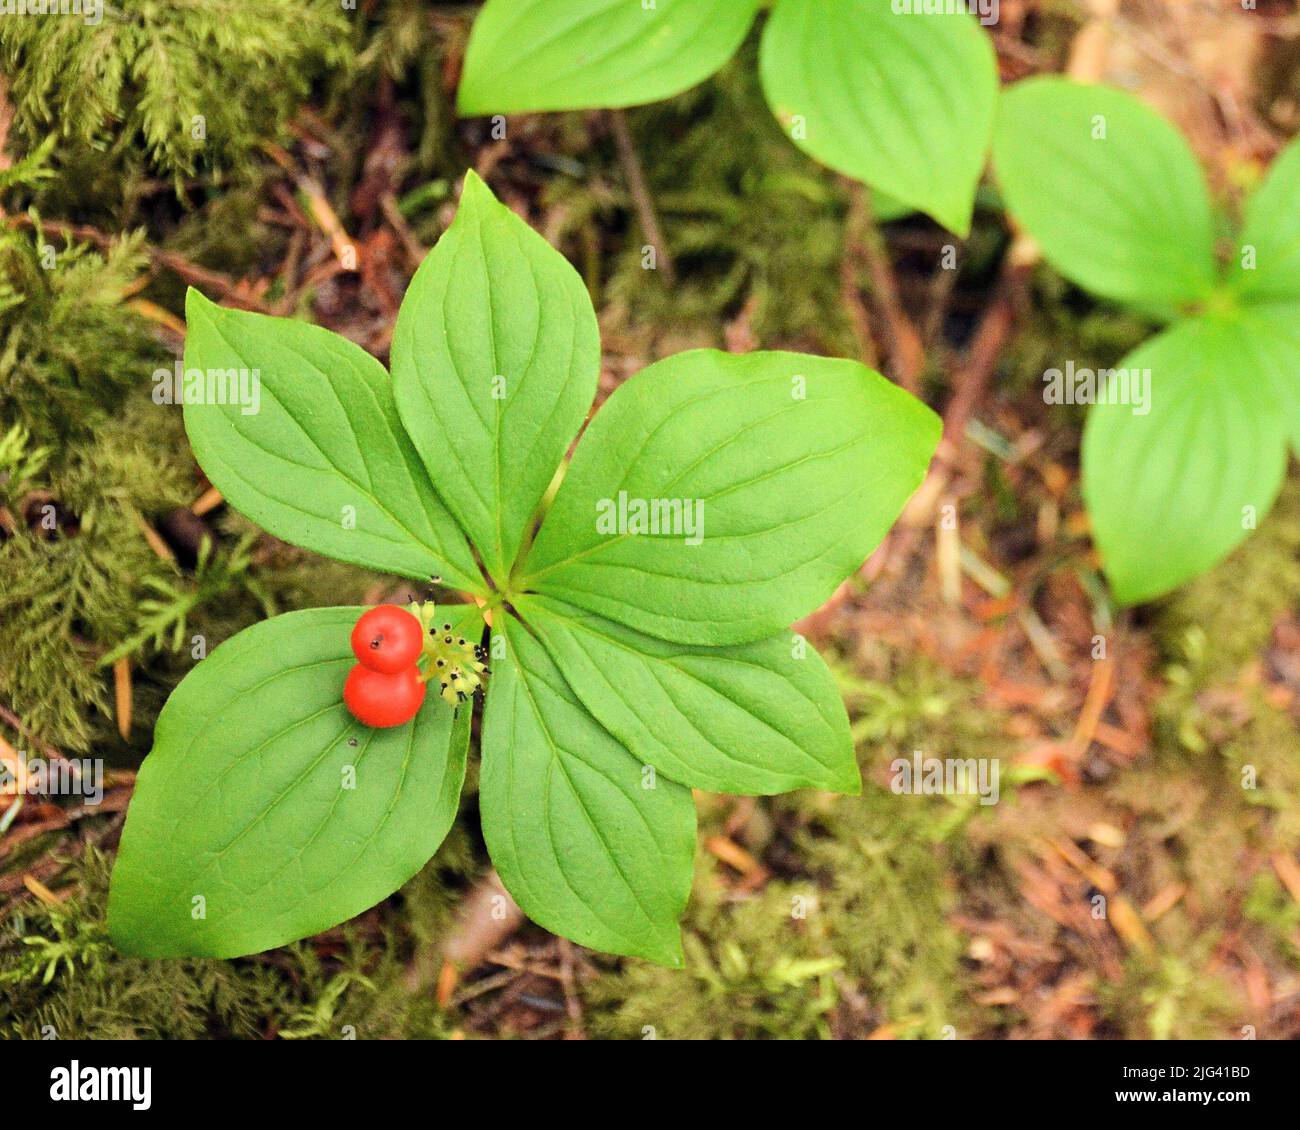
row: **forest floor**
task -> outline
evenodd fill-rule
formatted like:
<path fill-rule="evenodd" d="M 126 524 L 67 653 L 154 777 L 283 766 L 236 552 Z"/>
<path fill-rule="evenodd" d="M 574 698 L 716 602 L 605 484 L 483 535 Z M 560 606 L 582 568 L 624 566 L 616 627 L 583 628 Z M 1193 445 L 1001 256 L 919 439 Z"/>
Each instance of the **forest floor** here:
<path fill-rule="evenodd" d="M 1090 300 L 1022 253 L 988 189 L 956 272 L 936 267 L 953 237 L 919 217 L 874 227 L 864 191 L 815 167 L 787 143 L 756 90 L 753 43 L 714 81 L 666 104 L 625 112 L 519 117 L 499 139 L 486 121 L 453 122 L 448 105 L 464 40 L 465 17 L 453 12 L 421 24 L 423 63 L 362 71 L 353 98 L 321 98 L 296 116 L 285 144 L 266 142 L 251 171 L 223 186 L 138 183 L 136 195 L 62 206 L 57 184 L 42 199 L 44 230 L 110 258 L 122 232 L 144 229 L 117 297 L 164 364 L 179 348 L 185 284 L 241 308 L 311 317 L 385 359 L 397 307 L 415 265 L 450 220 L 460 175 L 470 166 L 580 268 L 600 315 L 604 346 L 601 397 L 652 360 L 691 346 L 800 349 L 863 358 L 920 393 L 945 416 L 946 440 L 930 479 L 876 555 L 803 629 L 831 660 L 847 701 L 866 785 L 862 798 L 806 793 L 760 799 L 697 795 L 701 831 L 682 973 L 588 952 L 494 907 L 497 890 L 478 828 L 474 764 L 453 835 L 421 875 L 373 911 L 309 941 L 236 962 L 140 962 L 116 955 L 103 932 L 103 907 L 112 854 L 155 715 L 186 664 L 145 617 L 130 662 L 66 672 L 71 697 L 92 686 L 75 719 L 18 701 L 24 686 L 0 687 L 0 750 L 103 757 L 111 767 L 102 805 L 81 808 L 0 798 L 0 1036 L 338 1037 L 350 1024 L 361 1037 L 1191 1038 L 1300 1038 L 1300 473 L 1294 463 L 1280 504 L 1230 560 L 1165 601 L 1125 613 L 1110 608 L 1078 494 L 1081 409 L 1043 404 L 1042 371 L 1069 358 L 1109 366 L 1150 331 L 1140 320 Z M 1300 124 L 1300 29 L 1293 5 L 1279 5 L 1248 37 L 1204 13 L 1173 19 L 1161 5 L 1133 5 L 1101 35 L 1079 6 L 1005 3 L 995 36 L 1005 81 L 1064 67 L 1138 87 L 1185 129 L 1218 186 Z M 129 405 L 98 441 L 168 477 L 117 535 L 116 554 L 161 565 L 188 602 L 185 623 L 218 641 L 273 609 L 402 597 L 402 583 L 320 560 L 259 533 L 215 497 L 175 432 L 147 437 Z M 921 756 L 997 759 L 1000 800 L 892 793 L 890 764 Z M 69 488 L 10 500 L 7 521 L 32 523 L 52 496 L 70 540 L 80 515 Z M 647 224 L 662 229 L 660 270 L 641 269 Z M 129 578 L 109 579 L 129 608 L 141 599 Z M 31 222 L 11 210 L 7 230 L 25 234 Z"/>

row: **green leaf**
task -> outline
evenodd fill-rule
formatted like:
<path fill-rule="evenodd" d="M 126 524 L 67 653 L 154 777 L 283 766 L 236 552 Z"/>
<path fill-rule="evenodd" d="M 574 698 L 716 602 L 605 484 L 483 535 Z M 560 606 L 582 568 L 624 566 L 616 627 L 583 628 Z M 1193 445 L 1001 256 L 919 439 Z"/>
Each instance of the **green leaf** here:
<path fill-rule="evenodd" d="M 502 615 L 498 625 L 504 641 L 493 640 L 494 670 L 484 719 L 480 787 L 483 832 L 490 856 L 507 888 L 527 915 L 545 928 L 603 951 L 638 956 L 678 968 L 683 964 L 678 923 L 690 893 L 695 845 L 695 811 L 690 791 L 648 771 L 585 711 L 543 648 L 517 621 Z"/>
<path fill-rule="evenodd" d="M 901 219 L 911 215 L 916 211 L 913 207 L 884 193 L 876 192 L 872 194 L 871 209 L 874 220 L 879 223 L 886 223 Z"/>
<path fill-rule="evenodd" d="M 743 643 L 770 637 L 824 602 L 876 547 L 924 476 L 940 435 L 939 420 L 928 408 L 884 378 L 854 362 L 783 353 L 736 355 L 700 349 L 654 364 L 616 390 L 587 429 L 515 589 L 538 591 L 665 640 L 704 645 Z M 661 515 L 660 534 L 640 533 L 633 509 L 656 506 Z"/>
<path fill-rule="evenodd" d="M 380 730 L 358 724 L 341 701 L 344 679 L 355 661 L 348 638 L 361 608 L 331 608 L 294 612 L 257 624 L 222 644 L 187 676 L 169 699 L 158 720 L 154 747 L 140 770 L 111 883 L 108 916 L 110 934 L 121 951 L 145 957 L 188 956 L 232 957 L 265 950 L 322 931 L 369 908 L 411 878 L 436 851 L 457 813 L 470 730 L 470 710 L 454 713 L 439 697 L 430 694 L 416 719 L 404 726 Z M 482 630 L 477 608 L 459 605 L 453 610 L 461 632 Z"/>
<path fill-rule="evenodd" d="M 389 376 L 381 364 L 354 344 L 322 328 L 297 321 L 223 309 L 190 288 L 186 304 L 185 369 L 221 375 L 245 371 L 247 397 L 203 397 L 203 402 L 184 405 L 185 426 L 198 463 L 231 505 L 277 537 L 324 555 L 376 570 L 426 580 L 435 574 L 456 588 L 480 593 L 485 586 L 462 533 L 439 499 L 398 419 Z"/>
<path fill-rule="evenodd" d="M 1261 353 L 1247 324 L 1239 319 L 1206 319 L 1183 321 L 1146 343 L 1120 362 L 1118 369 L 1150 373 L 1150 413 L 1136 415 L 1132 404 L 1097 404 L 1090 409 L 1083 437 L 1083 492 L 1102 559 L 1117 600 L 1127 605 L 1159 597 L 1213 566 L 1243 541 L 1274 504 L 1286 467 L 1286 422 L 1271 395 L 1260 395 Z"/>
<path fill-rule="evenodd" d="M 669 644 L 541 596 L 520 599 L 517 608 L 539 637 L 583 704 L 633 755 L 684 786 L 719 792 L 762 796 L 807 787 L 857 794 L 862 787 L 847 716 L 833 677 L 819 655 L 801 638 L 787 634 L 759 642 L 718 649 Z"/>
<path fill-rule="evenodd" d="M 994 50 L 988 37 L 967 14 L 898 15 L 882 0 L 777 0 L 763 35 L 760 60 L 762 84 L 773 112 L 799 147 L 833 169 L 848 174 L 928 214 L 961 236 L 969 232 L 975 193 L 985 163 L 993 122 L 998 79 Z"/>
<path fill-rule="evenodd" d="M 395 394 L 401 419 L 443 499 L 469 535 L 493 578 L 504 584 L 519 551 L 529 523 L 594 398 L 600 363 L 599 333 L 591 303 L 581 279 L 564 258 L 496 199 L 472 171 L 467 176 L 457 218 L 418 269 L 399 311 L 392 348 Z"/>
<path fill-rule="evenodd" d="M 630 106 L 661 100 L 693 87 L 720 69 L 740 47 L 759 7 L 758 0 L 659 0 L 648 6 L 634 0 L 488 0 L 474 23 L 457 100 L 461 112 L 467 115 Z"/>
<path fill-rule="evenodd" d="M 1243 364 L 1251 364 L 1262 378 L 1266 394 L 1272 398 L 1274 410 L 1280 414 L 1291 440 L 1292 448 L 1300 458 L 1300 302 L 1263 302 L 1242 308 L 1237 314 L 1243 329 Z"/>
<path fill-rule="evenodd" d="M 1187 142 L 1174 126 L 1129 93 L 1105 86 L 1084 85 L 1053 76 L 1019 82 L 1002 96 L 993 145 L 994 167 L 1011 214 L 1041 246 L 1045 258 L 1057 271 L 1097 295 L 1145 307 L 1189 303 L 1205 297 L 1215 283 L 1214 228 L 1205 179 Z"/>
<path fill-rule="evenodd" d="M 1234 284 L 1242 294 L 1255 301 L 1280 300 L 1300 301 L 1300 138 L 1296 138 L 1277 157 L 1265 180 L 1251 196 L 1246 204 L 1244 229 L 1240 238 L 1240 248 L 1231 273 Z M 1241 254 L 1248 247 L 1254 258 L 1254 268 L 1244 269 Z"/>

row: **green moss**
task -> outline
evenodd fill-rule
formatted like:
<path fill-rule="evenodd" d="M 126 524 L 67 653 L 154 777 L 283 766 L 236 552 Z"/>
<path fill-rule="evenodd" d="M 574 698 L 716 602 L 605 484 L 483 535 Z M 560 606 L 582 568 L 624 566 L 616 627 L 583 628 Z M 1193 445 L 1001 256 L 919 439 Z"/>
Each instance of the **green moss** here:
<path fill-rule="evenodd" d="M 408 969 L 430 963 L 420 956 L 438 946 L 454 902 L 448 882 L 462 880 L 477 868 L 465 837 L 454 833 L 433 861 L 395 897 L 372 912 L 331 933 L 327 944 L 304 942 L 239 961 L 187 960 L 151 962 L 119 956 L 106 935 L 103 918 L 111 860 L 91 848 L 70 867 L 75 896 L 54 907 L 30 900 L 0 920 L 0 1038 L 40 1038 L 51 1030 L 59 1039 L 337 1038 L 441 1038 L 451 1033 L 457 1015 L 438 1010 L 429 986 L 410 982 Z"/>
<path fill-rule="evenodd" d="M 218 171 L 238 165 L 264 140 L 277 138 L 320 72 L 351 57 L 351 28 L 345 11 L 334 0 L 264 0 L 256 5 L 234 0 L 134 0 L 130 3 L 104 4 L 98 23 L 76 18 L 14 17 L 0 21 L 0 60 L 11 79 L 9 97 L 15 109 L 14 134 L 34 146 L 51 133 L 78 157 L 94 154 L 96 163 L 135 166 L 143 156 L 155 169 L 178 178 L 201 170 Z"/>
<path fill-rule="evenodd" d="M 1220 816 L 1222 824 L 1243 836 L 1266 816 L 1275 842 L 1288 852 L 1300 847 L 1300 747 L 1300 727 L 1288 711 L 1269 701 L 1260 687 L 1249 685 L 1214 684 L 1194 662 L 1189 665 L 1174 665 L 1168 670 L 1173 688 L 1161 702 L 1157 713 L 1158 733 L 1175 774 L 1190 776 L 1193 766 L 1212 779 L 1204 786 L 1233 801 L 1234 809 Z M 1212 854 L 1213 827 L 1200 830 Z"/>
<path fill-rule="evenodd" d="M 124 297 L 146 264 L 139 235 L 121 238 L 104 254 L 41 232 L 39 228 L 31 233 L 0 228 L 0 265 L 9 295 L 0 304 L 0 420 L 25 424 L 37 442 L 84 440 L 115 411 L 130 390 L 151 387 L 148 377 L 165 356 L 143 320 L 123 309 Z"/>
<path fill-rule="evenodd" d="M 1240 990 L 1214 960 L 1223 939 L 1243 934 L 1256 954 L 1276 953 L 1295 961 L 1294 925 L 1298 909 L 1272 874 L 1267 860 L 1278 851 L 1292 856 L 1300 846 L 1300 768 L 1296 758 L 1300 737 L 1294 718 L 1268 701 L 1259 687 L 1214 683 L 1194 653 L 1172 669 L 1172 688 L 1158 705 L 1157 756 L 1120 776 L 1108 791 L 1130 814 L 1123 855 L 1117 862 L 1126 895 L 1140 903 L 1177 884 L 1187 884 L 1183 898 L 1151 927 L 1155 952 L 1135 952 L 1126 963 L 1123 983 L 1100 986 L 1104 1015 L 1127 1036 L 1165 1038 L 1221 1038 L 1235 1035 L 1252 1013 Z"/>
<path fill-rule="evenodd" d="M 1188 632 L 1201 632 L 1205 642 L 1198 655 L 1197 676 L 1203 682 L 1231 675 L 1268 644 L 1278 618 L 1288 611 L 1300 607 L 1300 478 L 1293 472 L 1272 512 L 1260 520 L 1259 528 L 1222 564 L 1181 588 L 1162 604 L 1156 626 L 1156 637 L 1169 655 L 1185 648 Z"/>
<path fill-rule="evenodd" d="M 809 1038 L 831 1034 L 827 1015 L 840 1005 L 840 993 L 833 976 L 845 965 L 826 929 L 826 917 L 815 904 L 806 922 L 791 917 L 795 899 L 808 894 L 794 885 L 774 882 L 756 896 L 730 903 L 712 864 L 700 863 L 683 943 L 688 965 L 684 974 L 632 962 L 618 972 L 606 961 L 607 975 L 588 985 L 589 1026 L 595 1035 L 617 1038 L 713 1039 L 720 1038 Z"/>
<path fill-rule="evenodd" d="M 46 741 L 79 752 L 96 744 L 121 761 L 104 658 L 129 654 L 136 665 L 133 693 L 137 740 L 144 741 L 169 690 L 192 665 L 195 635 L 209 649 L 255 620 L 288 608 L 334 603 L 359 603 L 378 577 L 268 540 L 240 517 L 231 515 L 202 552 L 201 567 L 193 571 L 159 559 L 142 530 L 195 499 L 200 479 L 185 440 L 180 408 L 153 403 L 154 371 L 174 364 L 148 324 L 125 304 L 144 266 L 139 237 L 123 239 L 103 253 L 49 239 L 38 230 L 0 232 L 9 297 L 0 296 L 0 501 L 10 516 L 0 529 L 0 698 Z"/>
<path fill-rule="evenodd" d="M 57 448 L 57 454 L 29 486 L 36 490 L 14 499 L 0 486 L 0 499 L 15 515 L 15 529 L 0 542 L 0 692 L 22 718 L 48 741 L 78 750 L 87 749 L 95 729 L 89 714 L 106 715 L 106 676 L 96 668 L 99 651 L 123 638 L 136 622 L 138 598 L 150 581 L 160 581 L 171 573 L 149 547 L 139 527 L 143 516 L 179 506 L 192 480 L 183 457 L 178 420 L 136 395 L 115 419 L 102 421 L 91 440 Z M 161 435 L 172 436 L 170 452 L 155 449 Z"/>
<path fill-rule="evenodd" d="M 1118 983 L 1101 983 L 1098 995 L 1104 1015 L 1130 1039 L 1182 1040 L 1199 1039 L 1223 1039 L 1242 1020 L 1241 1003 L 1224 977 L 1205 973 L 1205 968 L 1212 956 L 1213 939 L 1189 939 L 1188 947 L 1177 954 L 1167 952 L 1155 957 L 1140 955 L 1127 961 L 1123 977 Z"/>
<path fill-rule="evenodd" d="M 283 261 L 287 242 L 286 229 L 263 222 L 257 214 L 268 196 L 269 171 L 259 170 L 249 181 L 212 196 L 181 216 L 167 234 L 166 248 L 192 261 L 239 279 L 259 272 L 275 274 Z M 186 285 L 178 278 L 168 274 L 162 276 L 151 288 L 149 297 L 170 309 L 183 311 Z M 267 301 L 277 300 L 273 285 Z"/>
<path fill-rule="evenodd" d="M 899 818 L 897 798 L 873 789 L 862 799 L 833 801 L 815 829 L 798 835 L 811 870 L 806 876 L 772 881 L 757 894 L 738 897 L 720 882 L 715 865 L 705 859 L 699 868 L 684 931 L 685 972 L 673 972 L 643 963 L 626 963 L 618 968 L 605 961 L 606 974 L 587 986 L 589 1026 L 594 1034 L 631 1039 L 647 1037 L 695 1039 L 824 1038 L 837 1034 L 862 1035 L 886 1025 L 899 1037 L 941 1038 L 947 1025 L 963 1032 L 970 1013 L 960 999 L 962 942 L 946 918 L 954 903 L 943 850 L 914 834 L 915 824 Z"/>
<path fill-rule="evenodd" d="M 1266 931 L 1293 968 L 1300 968 L 1300 905 L 1285 888 L 1272 871 L 1262 871 L 1254 878 L 1243 906 L 1245 917 Z"/>

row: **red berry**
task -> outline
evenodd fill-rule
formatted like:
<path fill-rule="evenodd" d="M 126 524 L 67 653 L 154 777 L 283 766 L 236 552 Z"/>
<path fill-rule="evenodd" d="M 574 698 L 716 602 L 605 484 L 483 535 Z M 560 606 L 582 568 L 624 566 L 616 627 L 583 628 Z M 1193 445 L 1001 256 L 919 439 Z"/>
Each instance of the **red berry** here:
<path fill-rule="evenodd" d="M 423 649 L 423 630 L 419 621 L 409 612 L 395 605 L 387 604 L 370 609 L 359 618 L 351 634 L 351 647 L 359 662 L 372 670 L 386 674 L 396 674 L 415 664 Z"/>
<path fill-rule="evenodd" d="M 352 668 L 345 682 L 343 697 L 347 708 L 364 725 L 374 728 L 387 728 L 401 725 L 411 720 L 418 712 L 425 698 L 426 686 L 419 678 L 419 671 L 413 664 L 395 674 L 383 673 L 359 664 Z"/>

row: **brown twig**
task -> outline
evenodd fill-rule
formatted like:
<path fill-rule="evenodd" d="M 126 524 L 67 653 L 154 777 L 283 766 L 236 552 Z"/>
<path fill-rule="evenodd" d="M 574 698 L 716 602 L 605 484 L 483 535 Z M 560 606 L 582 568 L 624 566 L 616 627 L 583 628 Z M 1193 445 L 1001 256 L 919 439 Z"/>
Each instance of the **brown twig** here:
<path fill-rule="evenodd" d="M 123 656 L 113 663 L 115 695 L 115 709 L 118 732 L 124 741 L 129 741 L 133 714 L 133 685 L 129 657 Z"/>
<path fill-rule="evenodd" d="M 15 732 L 25 737 L 39 748 L 49 757 L 60 760 L 67 760 L 66 755 L 53 746 L 42 739 L 23 723 L 19 717 L 4 705 L 0 703 L 0 719 L 10 726 Z"/>
<path fill-rule="evenodd" d="M 325 194 L 324 189 L 313 177 L 297 170 L 290 155 L 281 147 L 272 143 L 264 143 L 262 148 L 292 181 L 306 200 L 311 219 L 328 238 L 336 261 L 343 271 L 352 272 L 358 269 L 360 251 L 357 243 L 347 231 Z"/>
<path fill-rule="evenodd" d="M 239 284 L 226 275 L 193 263 L 177 253 L 150 246 L 146 250 L 154 264 L 172 271 L 188 283 L 202 287 L 243 308 L 258 312 L 268 312 L 267 307 Z M 90 225 L 41 220 L 42 229 L 75 240 L 90 243 L 103 250 L 109 249 L 121 238 L 109 235 Z M 24 213 L 7 217 L 7 222 L 13 226 L 28 228 L 35 227 L 35 221 Z"/>
<path fill-rule="evenodd" d="M 227 275 L 195 264 L 176 253 L 151 247 L 147 250 L 154 262 L 178 275 L 185 282 L 216 294 L 220 297 L 246 310 L 265 313 L 269 312 L 269 308 L 249 291 Z"/>
<path fill-rule="evenodd" d="M 939 343 L 952 294 L 960 272 L 957 265 L 950 269 L 941 265 L 940 270 L 935 275 L 930 288 L 930 299 L 920 333 L 922 351 L 928 352 Z"/>
<path fill-rule="evenodd" d="M 292 314 L 299 298 L 298 278 L 307 241 L 307 236 L 304 229 L 294 224 L 291 228 L 285 257 L 281 267 L 282 297 L 276 308 L 278 314 L 288 316 Z"/>
<path fill-rule="evenodd" d="M 572 1040 L 584 1040 L 586 1036 L 581 998 L 577 991 L 575 972 L 575 947 L 567 938 L 558 938 L 560 974 L 560 981 L 564 994 L 566 1011 L 569 1023 L 565 1038 Z"/>
<path fill-rule="evenodd" d="M 676 281 L 675 265 L 660 226 L 653 200 L 647 186 L 642 165 L 629 131 L 623 110 L 616 109 L 607 112 L 626 183 L 645 238 L 654 251 L 658 268 L 662 271 L 664 279 L 670 286 Z"/>
<path fill-rule="evenodd" d="M 399 208 L 396 198 L 390 193 L 385 193 L 379 197 L 379 207 L 385 219 L 396 235 L 402 247 L 411 270 L 417 269 L 427 254 L 427 250 L 414 233 Z"/>
<path fill-rule="evenodd" d="M 120 831 L 131 789 L 106 796 L 99 806 L 83 806 L 78 809 L 60 809 L 57 816 L 22 830 L 35 830 L 37 835 L 70 828 L 87 818 L 111 815 L 111 819 L 95 828 L 78 827 L 79 841 L 82 846 L 112 847 Z M 24 879 L 29 876 L 44 882 L 50 882 L 69 867 L 67 854 L 55 852 L 32 861 L 22 872 L 0 875 L 0 893 L 6 900 L 0 907 L 0 920 L 16 911 L 31 891 Z M 12 852 L 15 829 L 11 829 L 5 851 Z"/>
<path fill-rule="evenodd" d="M 946 497 L 954 474 L 966 427 L 992 379 L 999 358 L 1013 330 L 1019 295 L 1037 254 L 1036 247 L 1026 240 L 1017 239 L 1007 253 L 994 294 L 977 328 L 965 361 L 954 373 L 954 391 L 943 416 L 943 435 L 936 457 L 924 482 L 909 502 L 891 539 L 890 553 L 897 574 L 916 551 L 941 499 Z"/>
<path fill-rule="evenodd" d="M 871 282 L 872 296 L 887 336 L 890 375 L 904 388 L 915 395 L 920 394 L 920 379 L 925 367 L 925 357 L 920 335 L 901 305 L 897 282 L 885 242 L 874 220 L 868 190 L 860 182 L 854 182 L 851 189 L 856 204 L 865 219 L 862 229 L 861 249 Z"/>
<path fill-rule="evenodd" d="M 992 299 L 977 329 L 965 362 L 954 374 L 954 391 L 944 414 L 944 440 L 953 456 L 960 444 L 967 425 L 990 382 L 998 360 L 1010 336 L 1015 320 L 1016 296 L 1032 268 L 1026 258 L 1027 244 L 1016 241 L 1008 252 Z"/>
<path fill-rule="evenodd" d="M 865 247 L 866 230 L 872 223 L 865 193 L 850 191 L 848 214 L 846 218 L 844 252 L 840 268 L 840 287 L 841 299 L 850 316 L 850 323 L 861 359 L 871 368 L 879 368 L 879 353 L 873 336 L 870 315 L 863 300 L 859 280 L 859 269 L 868 257 Z"/>

